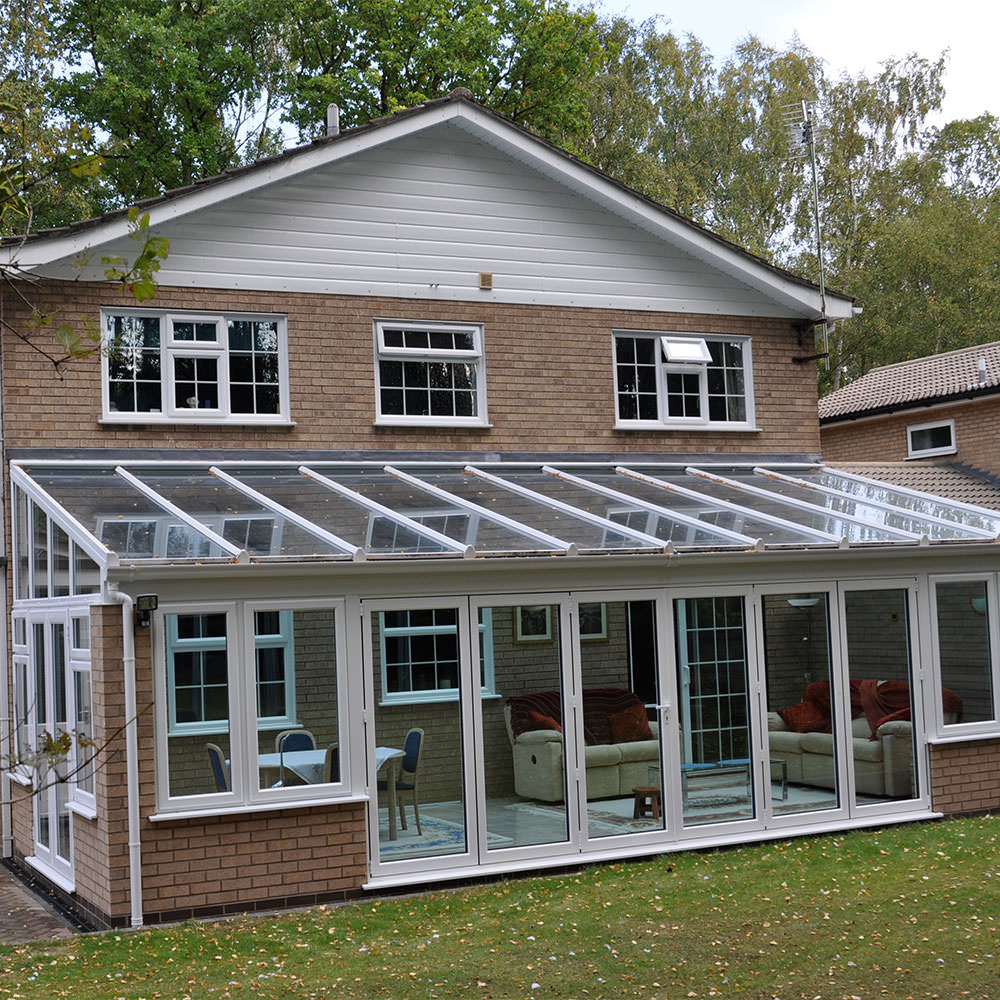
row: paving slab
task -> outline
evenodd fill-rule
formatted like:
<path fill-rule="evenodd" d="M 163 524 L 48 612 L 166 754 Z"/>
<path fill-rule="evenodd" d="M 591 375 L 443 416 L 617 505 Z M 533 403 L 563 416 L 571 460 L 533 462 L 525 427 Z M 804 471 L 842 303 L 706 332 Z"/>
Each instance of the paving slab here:
<path fill-rule="evenodd" d="M 6 867 L 0 866 L 0 945 L 17 945 L 39 940 L 69 937 L 78 931 L 78 927 L 60 913 L 53 904 L 33 890 Z"/>

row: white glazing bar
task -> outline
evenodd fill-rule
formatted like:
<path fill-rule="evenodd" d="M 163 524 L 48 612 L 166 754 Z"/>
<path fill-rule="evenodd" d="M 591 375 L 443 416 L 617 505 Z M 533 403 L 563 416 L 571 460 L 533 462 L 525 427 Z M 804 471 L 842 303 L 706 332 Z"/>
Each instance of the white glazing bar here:
<path fill-rule="evenodd" d="M 356 561 L 364 560 L 365 556 L 364 550 L 341 538 L 252 488 L 215 466 L 211 466 L 208 471 L 241 493 L 267 509 L 279 515 L 314 537 L 346 552 Z"/>
<path fill-rule="evenodd" d="M 763 544 L 762 540 L 704 522 L 697 518 L 629 495 L 600 484 L 594 483 L 552 466 L 543 466 L 543 471 L 570 483 L 580 486 L 613 500 L 667 518 L 687 527 L 691 527 L 721 539 L 756 548 Z"/>
<path fill-rule="evenodd" d="M 467 512 L 472 513 L 526 537 L 542 543 L 554 549 L 569 552 L 575 548 L 574 543 L 567 542 L 548 533 L 530 527 L 518 521 L 467 500 L 392 466 L 385 466 L 384 471 L 406 483 L 424 491 Z"/>
<path fill-rule="evenodd" d="M 754 473 L 773 480 L 859 504 L 866 505 L 908 518 L 946 528 L 953 532 L 965 531 L 975 537 L 993 540 L 997 539 L 997 533 L 948 520 L 888 502 L 843 491 L 830 486 L 814 483 L 783 473 L 772 471 L 764 467 L 754 467 Z M 884 483 L 883 489 L 893 489 L 892 483 Z"/>
<path fill-rule="evenodd" d="M 846 543 L 845 539 L 832 533 L 809 527 L 793 521 L 719 498 L 711 497 L 703 493 L 620 466 L 615 469 L 616 473 L 677 494 L 704 505 L 730 511 L 744 517 L 748 517 L 811 537 L 817 541 L 841 545 Z"/>
<path fill-rule="evenodd" d="M 467 558 L 472 558 L 476 554 L 473 546 L 455 540 L 357 492 L 320 474 L 307 466 L 298 466 L 298 472 L 307 478 L 371 511 L 386 517 L 395 523 L 405 527 L 419 535 L 434 541 L 450 551 L 458 553 Z"/>
<path fill-rule="evenodd" d="M 837 519 L 906 540 L 923 541 L 925 536 L 901 529 L 884 526 L 863 518 L 838 512 L 829 511 L 814 504 L 788 497 L 752 485 L 729 479 L 723 476 L 693 467 L 689 467 L 684 470 L 689 475 L 725 486 L 747 494 L 757 496 L 782 505 L 813 514 Z"/>
<path fill-rule="evenodd" d="M 115 466 L 115 473 L 160 507 L 177 518 L 186 525 L 210 540 L 232 556 L 239 563 L 249 562 L 249 553 L 233 544 L 204 524 L 168 500 L 156 491 L 133 475 L 122 466 Z"/>
<path fill-rule="evenodd" d="M 11 468 L 11 483 L 22 489 L 33 502 L 61 527 L 65 530 L 69 538 L 103 569 L 112 568 L 119 566 L 118 556 L 52 497 L 22 469 L 12 463 Z M 12 506 L 12 510 L 16 510 L 16 506 Z"/>
<path fill-rule="evenodd" d="M 954 509 L 959 512 L 976 515 L 996 525 L 998 533 L 996 537 L 1000 538 L 1000 512 L 984 507 L 916 490 L 890 482 L 878 480 L 826 466 L 819 466 L 818 468 L 822 473 L 867 485 L 877 489 L 890 490 L 929 503 Z"/>
<path fill-rule="evenodd" d="M 665 550 L 664 541 L 648 534 L 634 530 L 602 516 L 586 511 L 554 498 L 545 495 L 470 465 L 465 467 L 466 471 L 490 483 L 540 505 L 607 531 L 634 539 L 659 550 Z"/>

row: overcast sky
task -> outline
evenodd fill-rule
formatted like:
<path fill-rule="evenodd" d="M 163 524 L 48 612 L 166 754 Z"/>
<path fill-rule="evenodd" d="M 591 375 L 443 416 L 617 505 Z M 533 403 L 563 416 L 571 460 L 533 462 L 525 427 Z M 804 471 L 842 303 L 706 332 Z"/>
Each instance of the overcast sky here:
<path fill-rule="evenodd" d="M 825 60 L 830 74 L 873 72 L 881 61 L 915 52 L 931 60 L 948 48 L 944 120 L 971 118 L 988 111 L 1000 118 L 1000 84 L 997 80 L 997 46 L 1000 33 L 1000 4 L 993 0 L 793 0 L 597 0 L 606 13 L 623 13 L 635 22 L 661 13 L 675 33 L 691 33 L 704 42 L 718 63 L 730 54 L 736 42 L 752 33 L 773 47 L 786 46 L 796 32 L 808 49 Z"/>

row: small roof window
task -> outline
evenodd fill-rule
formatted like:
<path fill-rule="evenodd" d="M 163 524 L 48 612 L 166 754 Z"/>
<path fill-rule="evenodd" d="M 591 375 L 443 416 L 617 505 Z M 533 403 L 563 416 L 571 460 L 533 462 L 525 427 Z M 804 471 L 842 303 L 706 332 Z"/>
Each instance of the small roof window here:
<path fill-rule="evenodd" d="M 711 362 L 712 357 L 705 339 L 684 337 L 662 336 L 660 340 L 666 361 L 670 363 L 705 364 Z"/>

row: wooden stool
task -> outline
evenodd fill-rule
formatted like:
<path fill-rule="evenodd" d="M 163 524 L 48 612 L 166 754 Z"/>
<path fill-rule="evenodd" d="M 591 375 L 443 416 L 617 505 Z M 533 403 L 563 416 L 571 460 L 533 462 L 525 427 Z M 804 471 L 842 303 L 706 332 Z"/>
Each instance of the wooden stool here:
<path fill-rule="evenodd" d="M 633 818 L 638 819 L 649 815 L 656 820 L 661 818 L 661 799 L 660 788 L 653 786 L 636 786 L 633 790 L 635 796 Z"/>

